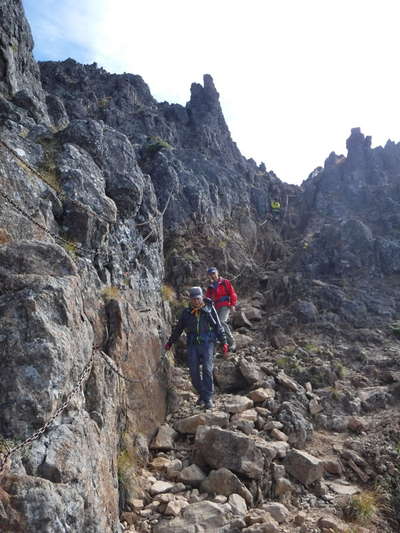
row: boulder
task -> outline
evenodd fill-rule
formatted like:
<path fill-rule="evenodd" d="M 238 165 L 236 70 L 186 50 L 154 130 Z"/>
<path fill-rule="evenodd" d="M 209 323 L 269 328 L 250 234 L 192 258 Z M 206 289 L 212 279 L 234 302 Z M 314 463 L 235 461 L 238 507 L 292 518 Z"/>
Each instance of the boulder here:
<path fill-rule="evenodd" d="M 233 327 L 236 329 L 243 327 L 249 328 L 253 328 L 250 321 L 247 317 L 244 311 L 237 311 L 233 314 L 232 321 Z"/>
<path fill-rule="evenodd" d="M 335 518 L 328 516 L 322 516 L 318 521 L 318 526 L 322 531 L 337 532 L 342 532 L 343 530 L 344 524 L 336 518 Z"/>
<path fill-rule="evenodd" d="M 262 444 L 257 441 L 257 446 L 259 447 L 272 458 L 277 457 L 282 459 L 282 458 L 286 457 L 287 453 L 290 448 L 290 444 L 285 441 L 264 441 Z"/>
<path fill-rule="evenodd" d="M 188 503 L 183 500 L 173 500 L 169 502 L 168 502 L 164 511 L 165 516 L 172 516 L 176 517 L 177 516 L 181 513 L 182 509 L 188 505 Z"/>
<path fill-rule="evenodd" d="M 150 490 L 150 494 L 153 496 L 167 492 L 169 492 L 174 486 L 174 484 L 170 482 L 162 481 L 157 481 L 151 486 Z"/>
<path fill-rule="evenodd" d="M 157 433 L 150 446 L 151 449 L 158 450 L 170 450 L 174 448 L 174 440 L 177 435 L 176 431 L 170 426 L 168 424 L 164 424 L 160 426 L 160 427 Z"/>
<path fill-rule="evenodd" d="M 150 466 L 155 470 L 161 470 L 159 471 L 166 470 L 170 466 L 172 462 L 169 458 L 161 456 L 157 456 L 151 461 Z"/>
<path fill-rule="evenodd" d="M 323 462 L 310 454 L 306 452 L 295 449 L 291 449 L 288 453 L 284 463 L 287 471 L 289 473 L 296 479 L 307 486 L 314 482 L 319 480 L 322 478 L 324 471 L 324 467 Z"/>
<path fill-rule="evenodd" d="M 335 456 L 330 456 L 332 457 L 327 456 L 322 459 L 323 466 L 325 471 L 331 474 L 339 476 L 343 473 L 343 467 L 339 459 Z"/>
<path fill-rule="evenodd" d="M 200 426 L 196 432 L 194 457 L 196 463 L 202 465 L 204 463 L 212 468 L 217 469 L 224 467 L 238 474 L 241 474 L 253 479 L 257 479 L 261 477 L 264 467 L 264 458 L 261 450 L 256 447 L 254 440 L 246 436 L 238 434 L 234 432 L 213 427 Z"/>
<path fill-rule="evenodd" d="M 249 392 L 248 397 L 255 403 L 260 403 L 266 400 L 270 399 L 274 399 L 275 395 L 275 390 L 270 388 L 258 388 Z"/>
<path fill-rule="evenodd" d="M 303 390 L 303 387 L 294 380 L 288 376 L 282 371 L 280 371 L 275 378 L 278 383 L 289 390 L 293 392 L 299 392 Z"/>
<path fill-rule="evenodd" d="M 281 477 L 276 480 L 274 488 L 274 492 L 275 496 L 280 497 L 287 493 L 288 493 L 292 492 L 293 488 L 293 486 L 291 482 L 286 478 L 285 477 Z"/>
<path fill-rule="evenodd" d="M 248 359 L 243 358 L 240 360 L 239 367 L 240 371 L 247 382 L 251 385 L 258 383 L 260 383 L 265 380 L 266 376 L 262 369 L 258 365 L 257 363 Z"/>
<path fill-rule="evenodd" d="M 250 323 L 250 325 L 252 321 L 257 322 L 262 320 L 263 316 L 263 314 L 261 310 L 256 307 L 246 307 L 244 310 L 245 315 L 247 319 Z"/>
<path fill-rule="evenodd" d="M 243 497 L 237 494 L 233 494 L 229 496 L 228 502 L 231 507 L 233 514 L 241 516 L 241 515 L 245 515 L 247 511 L 247 507 L 246 502 Z"/>
<path fill-rule="evenodd" d="M 181 470 L 178 475 L 180 481 L 186 484 L 194 487 L 198 487 L 206 479 L 206 475 L 197 465 L 193 464 Z"/>
<path fill-rule="evenodd" d="M 215 365 L 214 370 L 214 376 L 215 382 L 219 388 L 223 392 L 233 392 L 237 391 L 241 389 L 245 386 L 245 381 L 241 373 L 234 362 L 229 360 L 225 360 L 220 363 Z"/>
<path fill-rule="evenodd" d="M 253 344 L 254 341 L 253 338 L 247 335 L 238 333 L 235 333 L 235 338 L 237 349 L 242 349 Z"/>
<path fill-rule="evenodd" d="M 278 429 L 274 428 L 271 432 L 271 437 L 276 440 L 279 441 L 283 441 L 287 442 L 288 440 L 288 436 L 284 433 Z"/>
<path fill-rule="evenodd" d="M 229 424 L 229 416 L 227 413 L 220 411 L 212 411 L 194 415 L 177 421 L 174 426 L 176 430 L 180 433 L 187 433 L 191 434 L 196 432 L 198 426 L 203 425 L 225 427 Z"/>
<path fill-rule="evenodd" d="M 202 492 L 213 493 L 219 495 L 229 496 L 234 493 L 238 494 L 244 498 L 249 506 L 253 506 L 253 498 L 250 492 L 234 473 L 226 468 L 219 468 L 221 469 L 211 471 L 206 480 L 203 481 L 200 488 Z"/>
<path fill-rule="evenodd" d="M 231 423 L 236 423 L 240 421 L 242 421 L 255 422 L 258 418 L 258 414 L 256 410 L 254 409 L 248 409 L 246 410 L 241 412 L 233 415 L 231 418 Z"/>
<path fill-rule="evenodd" d="M 263 522 L 252 525 L 246 528 L 242 529 L 242 533 L 281 533 L 281 529 L 278 523 L 273 519 L 269 513 L 265 512 L 265 514 L 263 518 Z"/>
<path fill-rule="evenodd" d="M 300 300 L 294 304 L 292 308 L 293 312 L 296 316 L 299 322 L 305 323 L 316 322 L 318 315 L 318 310 L 312 302 Z"/>
<path fill-rule="evenodd" d="M 374 411 L 380 409 L 384 409 L 393 402 L 393 398 L 389 391 L 388 386 L 380 386 L 378 387 L 374 387 L 366 388 L 359 392 L 362 408 L 367 412 Z"/>
<path fill-rule="evenodd" d="M 225 525 L 229 523 L 229 517 L 227 504 L 219 504 L 208 501 L 204 501 L 191 504 L 187 506 L 183 509 L 182 516 L 169 521 L 162 521 L 153 528 L 153 533 L 204 533 L 214 531 L 220 531 Z"/>
<path fill-rule="evenodd" d="M 285 505 L 277 502 L 270 502 L 262 504 L 262 509 L 269 513 L 275 521 L 276 520 L 279 524 L 287 521 L 289 517 L 289 512 Z"/>
<path fill-rule="evenodd" d="M 253 402 L 251 399 L 244 396 L 227 396 L 224 400 L 224 409 L 230 413 L 240 413 L 249 409 L 253 407 Z"/>

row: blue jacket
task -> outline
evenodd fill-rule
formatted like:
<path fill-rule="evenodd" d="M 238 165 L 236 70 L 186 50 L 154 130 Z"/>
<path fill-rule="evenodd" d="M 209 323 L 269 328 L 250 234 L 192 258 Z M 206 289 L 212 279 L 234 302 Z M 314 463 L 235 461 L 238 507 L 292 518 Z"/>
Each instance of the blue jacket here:
<path fill-rule="evenodd" d="M 225 332 L 221 324 L 217 313 L 210 299 L 204 298 L 205 305 L 201 308 L 199 313 L 192 313 L 193 307 L 186 307 L 182 312 L 178 322 L 174 328 L 170 337 L 168 343 L 172 344 L 176 342 L 184 330 L 186 331 L 188 345 L 205 343 L 206 342 L 214 342 L 218 339 L 223 344 L 227 343 Z"/>

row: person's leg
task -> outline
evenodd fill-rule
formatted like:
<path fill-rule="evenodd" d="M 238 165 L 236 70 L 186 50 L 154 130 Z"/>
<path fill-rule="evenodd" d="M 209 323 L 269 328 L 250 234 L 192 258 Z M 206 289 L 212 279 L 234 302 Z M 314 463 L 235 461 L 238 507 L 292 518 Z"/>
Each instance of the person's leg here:
<path fill-rule="evenodd" d="M 201 345 L 187 345 L 187 359 L 188 367 L 190 372 L 191 380 L 193 386 L 198 393 L 202 400 L 201 393 L 202 383 L 200 371 L 200 356 L 198 348 Z"/>
<path fill-rule="evenodd" d="M 230 314 L 230 309 L 228 306 L 224 306 L 217 310 L 219 316 L 222 327 L 224 328 L 228 343 L 229 347 L 233 347 L 235 346 L 235 342 L 232 333 L 228 324 L 228 322 Z"/>
<path fill-rule="evenodd" d="M 201 362 L 202 366 L 201 395 L 202 399 L 207 403 L 211 400 L 214 390 L 213 377 L 214 349 L 214 342 L 206 342 L 201 345 Z"/>

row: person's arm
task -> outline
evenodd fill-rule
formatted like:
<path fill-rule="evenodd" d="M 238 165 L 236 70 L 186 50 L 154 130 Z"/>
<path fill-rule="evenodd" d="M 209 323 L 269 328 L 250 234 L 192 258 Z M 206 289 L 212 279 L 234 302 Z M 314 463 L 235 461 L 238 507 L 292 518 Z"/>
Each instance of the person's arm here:
<path fill-rule="evenodd" d="M 214 306 L 212 306 L 211 313 L 212 318 L 214 321 L 218 340 L 223 344 L 227 344 L 227 341 L 225 331 L 221 324 L 218 314 Z"/>
<path fill-rule="evenodd" d="M 184 310 L 181 315 L 178 321 L 178 322 L 173 329 L 170 337 L 167 343 L 170 346 L 176 342 L 177 342 L 185 327 L 185 310 Z"/>
<path fill-rule="evenodd" d="M 209 286 L 208 285 L 205 295 L 206 298 L 212 299 L 212 295 L 213 293 L 212 288 L 213 287 Z"/>
<path fill-rule="evenodd" d="M 226 280 L 227 284 L 227 289 L 229 294 L 230 300 L 230 305 L 231 307 L 235 307 L 237 303 L 237 295 L 230 281 L 228 280 Z"/>

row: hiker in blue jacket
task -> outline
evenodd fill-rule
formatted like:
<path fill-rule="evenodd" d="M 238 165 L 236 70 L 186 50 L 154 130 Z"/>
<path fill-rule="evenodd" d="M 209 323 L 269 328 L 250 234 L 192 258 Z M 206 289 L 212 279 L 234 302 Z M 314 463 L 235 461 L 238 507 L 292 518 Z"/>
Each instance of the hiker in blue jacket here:
<path fill-rule="evenodd" d="M 199 396 L 197 403 L 199 405 L 204 405 L 206 409 L 213 407 L 212 396 L 214 388 L 213 383 L 213 369 L 214 349 L 217 338 L 223 345 L 223 352 L 225 355 L 228 351 L 225 332 L 221 325 L 218 315 L 210 299 L 203 297 L 203 290 L 199 287 L 191 287 L 189 294 L 191 300 L 190 306 L 184 309 L 177 324 L 174 328 L 165 348 L 168 351 L 177 340 L 185 329 L 187 337 L 187 359 L 191 377 L 191 381 Z"/>

